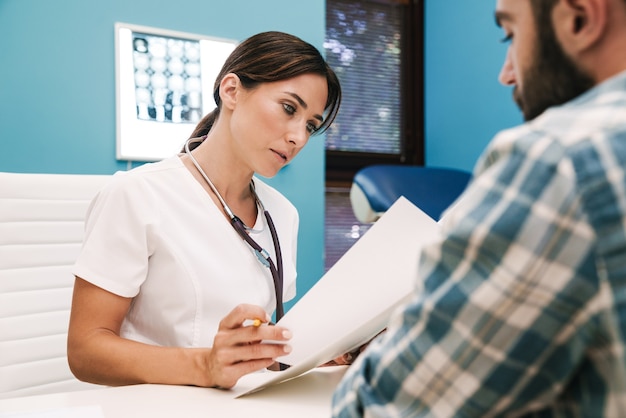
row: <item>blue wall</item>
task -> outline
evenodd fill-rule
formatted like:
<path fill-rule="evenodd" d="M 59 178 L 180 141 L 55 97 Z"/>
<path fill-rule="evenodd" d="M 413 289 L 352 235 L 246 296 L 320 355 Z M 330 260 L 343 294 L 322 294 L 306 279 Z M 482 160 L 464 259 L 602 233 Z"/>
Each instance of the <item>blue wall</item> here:
<path fill-rule="evenodd" d="M 494 17 L 495 0 L 470 1 L 466 0 L 425 0 L 425 110 L 426 166 L 447 166 L 469 170 L 473 169 L 476 160 L 493 135 L 500 130 L 519 124 L 522 120 L 521 115 L 511 98 L 511 88 L 503 87 L 497 79 L 506 50 L 505 45 L 499 42 L 503 35 L 501 29 L 497 28 Z"/>
<path fill-rule="evenodd" d="M 294 33 L 322 50 L 325 30 L 325 0 L 292 1 L 288 0 L 230 0 L 226 1 L 200 0 L 0 0 L 0 171 L 107 174 L 127 168 L 127 163 L 115 160 L 115 89 L 114 22 L 121 22 L 238 40 L 264 30 L 278 30 Z M 323 252 L 324 238 L 324 139 L 317 137 L 312 140 L 293 163 L 269 182 L 281 190 L 298 208 L 302 219 L 299 244 L 299 296 L 324 274 Z"/>

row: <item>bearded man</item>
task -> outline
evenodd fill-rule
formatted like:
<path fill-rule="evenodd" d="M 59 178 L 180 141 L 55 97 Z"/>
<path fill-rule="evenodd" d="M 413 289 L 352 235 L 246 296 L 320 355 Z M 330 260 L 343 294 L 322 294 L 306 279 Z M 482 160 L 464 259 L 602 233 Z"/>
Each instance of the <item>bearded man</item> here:
<path fill-rule="evenodd" d="M 509 46 L 499 80 L 514 87 L 514 96 L 527 122 L 495 136 L 476 165 L 473 181 L 455 205 L 444 214 L 441 240 L 422 250 L 417 278 L 423 285 L 414 298 L 394 315 L 386 332 L 373 341 L 348 370 L 333 396 L 333 415 L 337 417 L 626 417 L 626 0 L 497 0 L 495 17 Z"/>

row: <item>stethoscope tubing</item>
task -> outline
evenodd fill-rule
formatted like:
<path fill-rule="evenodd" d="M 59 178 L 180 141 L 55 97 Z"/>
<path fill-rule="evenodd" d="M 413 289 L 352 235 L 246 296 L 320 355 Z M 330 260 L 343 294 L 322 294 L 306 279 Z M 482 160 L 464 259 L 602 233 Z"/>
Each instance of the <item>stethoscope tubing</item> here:
<path fill-rule="evenodd" d="M 278 238 L 273 221 L 268 211 L 264 210 L 264 214 L 268 223 L 274 246 L 275 252 L 277 259 L 278 266 L 275 265 L 268 252 L 264 249 L 248 234 L 242 221 L 236 216 L 231 217 L 231 224 L 238 233 L 255 251 L 257 257 L 262 264 L 269 268 L 273 279 L 276 299 L 276 323 L 284 316 L 283 297 L 283 282 L 282 255 Z"/>
<path fill-rule="evenodd" d="M 276 300 L 276 323 L 284 316 L 283 297 L 283 262 L 279 239 L 274 223 L 269 213 L 264 207 L 260 199 L 256 193 L 253 180 L 251 183 L 251 190 L 258 205 L 263 212 L 269 227 L 277 260 L 277 267 L 274 263 L 269 253 L 264 249 L 250 236 L 246 230 L 246 226 L 240 218 L 236 216 L 222 197 L 214 185 L 190 151 L 189 144 L 195 138 L 191 138 L 185 142 L 185 150 L 194 165 L 217 197 L 230 220 L 231 225 L 244 241 L 254 250 L 259 262 L 269 269 L 273 280 Z"/>

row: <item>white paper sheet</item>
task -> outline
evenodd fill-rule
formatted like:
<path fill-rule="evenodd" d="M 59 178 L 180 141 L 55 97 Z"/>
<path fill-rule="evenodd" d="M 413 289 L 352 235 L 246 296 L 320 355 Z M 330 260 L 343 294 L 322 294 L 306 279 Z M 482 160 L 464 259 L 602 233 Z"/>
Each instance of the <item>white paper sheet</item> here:
<path fill-rule="evenodd" d="M 414 292 L 416 284 L 417 266 L 422 246 L 436 238 L 439 233 L 438 223 L 402 196 L 386 212 L 286 314 L 278 324 L 291 330 L 293 337 L 289 343 L 293 349 L 290 354 L 278 360 L 292 366 L 284 371 L 255 374 L 242 377 L 233 390 L 236 396 L 241 396 L 298 376 L 363 344 L 384 329 L 393 311 Z"/>

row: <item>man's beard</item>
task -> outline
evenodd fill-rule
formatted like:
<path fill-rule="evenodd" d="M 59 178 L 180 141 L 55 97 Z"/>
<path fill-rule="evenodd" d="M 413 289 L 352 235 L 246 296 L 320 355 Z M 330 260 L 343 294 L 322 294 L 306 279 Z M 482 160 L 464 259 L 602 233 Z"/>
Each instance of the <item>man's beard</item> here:
<path fill-rule="evenodd" d="M 526 121 L 531 120 L 543 113 L 549 107 L 566 103 L 593 87 L 595 83 L 591 77 L 579 68 L 564 52 L 557 40 L 551 25 L 540 25 L 538 29 L 538 40 L 533 61 L 530 67 L 522 75 L 523 91 L 516 86 L 513 92 L 514 100 L 521 109 Z"/>

